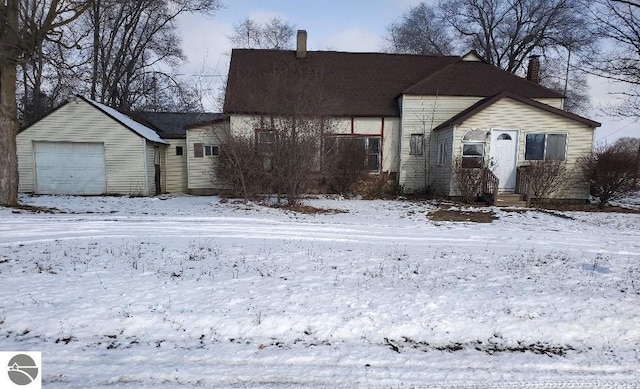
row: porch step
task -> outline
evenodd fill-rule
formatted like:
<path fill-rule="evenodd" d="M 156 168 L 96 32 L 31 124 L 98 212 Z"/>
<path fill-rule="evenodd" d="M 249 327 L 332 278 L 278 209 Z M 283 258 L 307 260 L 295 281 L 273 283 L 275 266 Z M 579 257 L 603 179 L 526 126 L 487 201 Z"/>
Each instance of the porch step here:
<path fill-rule="evenodd" d="M 526 207 L 527 205 L 523 195 L 517 194 L 503 194 L 498 195 L 496 203 L 496 206 L 501 207 Z"/>

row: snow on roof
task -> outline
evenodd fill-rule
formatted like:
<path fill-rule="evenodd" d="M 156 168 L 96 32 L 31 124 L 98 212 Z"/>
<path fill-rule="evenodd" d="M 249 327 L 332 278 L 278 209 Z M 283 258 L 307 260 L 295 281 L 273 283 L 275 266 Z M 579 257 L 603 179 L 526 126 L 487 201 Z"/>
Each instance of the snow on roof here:
<path fill-rule="evenodd" d="M 121 113 L 115 109 L 87 98 L 82 98 L 86 101 L 102 111 L 141 136 L 150 141 L 163 144 L 168 144 L 153 130 L 137 122 L 126 115 Z"/>

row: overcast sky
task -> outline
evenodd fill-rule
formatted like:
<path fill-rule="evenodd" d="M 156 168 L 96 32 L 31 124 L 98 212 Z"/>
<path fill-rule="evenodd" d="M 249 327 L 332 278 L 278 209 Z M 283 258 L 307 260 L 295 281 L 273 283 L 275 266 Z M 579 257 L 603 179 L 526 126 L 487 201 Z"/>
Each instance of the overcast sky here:
<path fill-rule="evenodd" d="M 280 17 L 298 29 L 308 30 L 308 50 L 328 50 L 362 52 L 374 52 L 381 51 L 385 45 L 384 35 L 388 26 L 399 18 L 409 7 L 418 4 L 421 0 L 223 0 L 224 8 L 211 17 L 188 15 L 179 20 L 183 41 L 183 47 L 190 63 L 183 69 L 184 74 L 197 78 L 205 89 L 220 89 L 221 81 L 227 76 L 231 47 L 228 37 L 232 33 L 234 25 L 247 17 L 260 21 L 265 21 L 275 17 Z M 611 143 L 620 136 L 629 136 L 640 137 L 640 123 L 632 120 L 621 121 L 607 116 L 598 108 L 607 104 L 613 98 L 608 93 L 612 91 L 622 91 L 623 87 L 609 84 L 602 80 L 590 79 L 591 97 L 593 108 L 588 117 L 604 124 L 596 132 L 596 143 Z M 205 100 L 205 109 L 216 110 L 222 109 L 213 96 Z"/>

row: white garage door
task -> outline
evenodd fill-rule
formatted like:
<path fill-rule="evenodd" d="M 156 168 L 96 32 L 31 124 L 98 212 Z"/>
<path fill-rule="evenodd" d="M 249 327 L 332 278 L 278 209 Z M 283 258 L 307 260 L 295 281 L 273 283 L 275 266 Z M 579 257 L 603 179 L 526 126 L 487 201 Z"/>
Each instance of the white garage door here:
<path fill-rule="evenodd" d="M 103 143 L 41 142 L 34 142 L 36 173 L 36 193 L 41 194 L 97 195 L 106 193 L 105 151 Z"/>

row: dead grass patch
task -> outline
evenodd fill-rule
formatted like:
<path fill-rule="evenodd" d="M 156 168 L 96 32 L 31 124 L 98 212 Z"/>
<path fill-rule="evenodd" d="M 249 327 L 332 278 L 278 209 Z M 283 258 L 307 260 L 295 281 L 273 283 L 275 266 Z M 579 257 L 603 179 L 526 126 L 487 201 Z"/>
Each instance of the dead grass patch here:
<path fill-rule="evenodd" d="M 348 210 L 336 209 L 331 209 L 319 208 L 307 205 L 298 205 L 293 207 L 285 205 L 272 205 L 273 208 L 281 209 L 297 213 L 308 214 L 335 214 L 348 213 Z"/>
<path fill-rule="evenodd" d="M 428 218 L 433 221 L 467 222 L 480 223 L 490 223 L 498 218 L 493 211 L 474 211 L 466 210 L 444 209 L 439 209 L 428 214 Z"/>
<path fill-rule="evenodd" d="M 40 206 L 28 205 L 19 205 L 12 208 L 12 212 L 15 213 L 29 212 L 32 213 L 46 213 L 51 214 L 66 213 L 56 208 Z"/>

